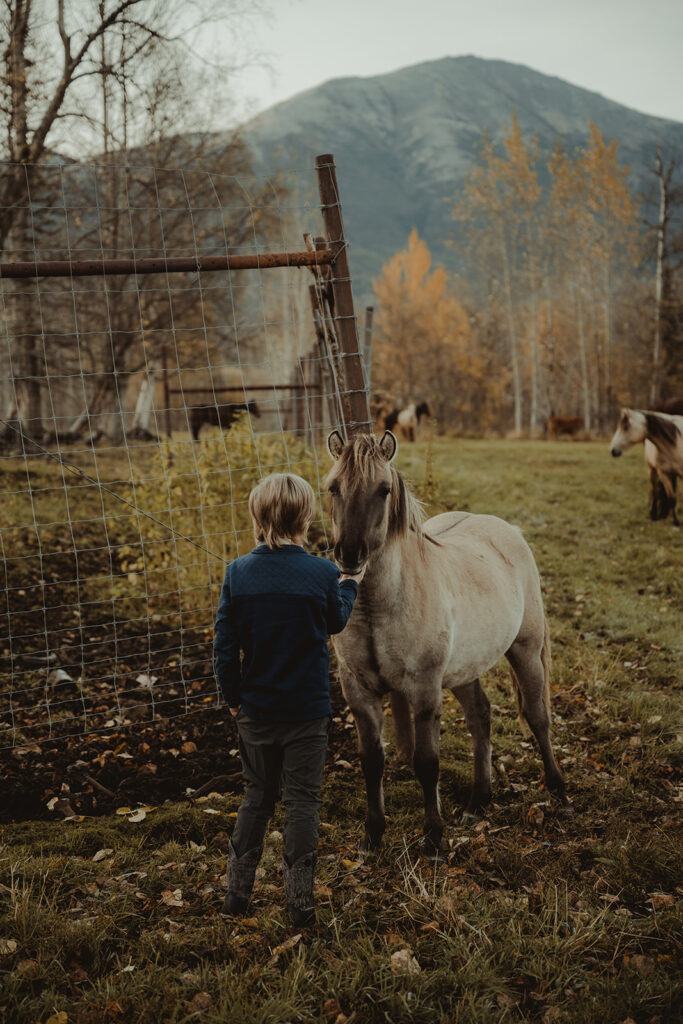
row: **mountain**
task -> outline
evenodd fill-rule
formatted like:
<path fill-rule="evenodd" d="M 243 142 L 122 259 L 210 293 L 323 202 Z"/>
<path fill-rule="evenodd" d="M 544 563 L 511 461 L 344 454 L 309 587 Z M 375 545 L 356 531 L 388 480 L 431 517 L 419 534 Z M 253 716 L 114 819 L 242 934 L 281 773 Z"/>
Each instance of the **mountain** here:
<path fill-rule="evenodd" d="M 356 297 L 361 304 L 371 299 L 372 279 L 380 273 L 384 262 L 405 245 L 414 226 L 430 247 L 435 260 L 457 270 L 458 254 L 447 242 L 454 238 L 457 226 L 451 218 L 448 202 L 459 195 L 463 178 L 472 168 L 484 131 L 494 140 L 500 140 L 514 110 L 526 139 L 538 135 L 542 153 L 548 153 L 561 138 L 569 151 L 587 142 L 590 121 L 594 121 L 607 140 L 618 140 L 620 161 L 631 166 L 631 184 L 639 191 L 652 190 L 654 179 L 651 171 L 657 146 L 661 144 L 664 155 L 683 154 L 683 124 L 635 112 L 598 94 L 516 64 L 467 56 L 430 61 L 377 77 L 334 79 L 268 109 L 243 126 L 243 136 L 253 153 L 257 172 L 272 174 L 275 168 L 298 173 L 313 193 L 313 167 L 316 154 L 331 153 L 335 156 Z"/>

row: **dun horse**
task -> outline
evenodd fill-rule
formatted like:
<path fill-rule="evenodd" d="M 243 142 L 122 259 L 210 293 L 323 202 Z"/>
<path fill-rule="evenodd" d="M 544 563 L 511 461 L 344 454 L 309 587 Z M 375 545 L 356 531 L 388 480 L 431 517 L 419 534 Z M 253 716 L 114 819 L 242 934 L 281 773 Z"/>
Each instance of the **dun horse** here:
<path fill-rule="evenodd" d="M 420 503 L 411 495 L 392 462 L 397 450 L 397 439 L 387 430 L 380 441 L 372 435 L 359 435 L 346 445 L 337 430 L 328 437 L 328 449 L 336 462 L 329 476 L 336 559 L 344 572 L 355 573 L 368 567 L 348 626 L 335 640 L 343 691 L 355 719 L 367 794 L 366 845 L 379 846 L 385 827 L 382 779 L 384 766 L 382 698 L 389 692 L 399 756 L 413 767 L 424 793 L 426 849 L 438 850 L 443 830 L 438 792 L 440 725 L 443 687 L 452 691 L 462 705 L 474 745 L 474 778 L 465 817 L 474 816 L 491 797 L 490 705 L 479 678 L 504 655 L 509 661 L 520 711 L 539 743 L 548 787 L 566 804 L 565 783 L 554 757 L 550 737 L 549 671 L 550 649 L 538 572 L 530 549 L 517 529 L 493 516 L 453 512 L 438 515 L 423 524 Z"/>
<path fill-rule="evenodd" d="M 672 511 L 674 524 L 679 525 L 675 507 L 677 478 L 683 474 L 683 416 L 651 411 L 624 408 L 614 435 L 610 443 L 611 454 L 617 457 L 636 444 L 646 441 L 645 455 L 651 490 L 651 518 L 664 518 Z M 655 506 L 656 494 L 653 477 L 657 477 L 666 494 L 666 505 L 658 514 Z"/>

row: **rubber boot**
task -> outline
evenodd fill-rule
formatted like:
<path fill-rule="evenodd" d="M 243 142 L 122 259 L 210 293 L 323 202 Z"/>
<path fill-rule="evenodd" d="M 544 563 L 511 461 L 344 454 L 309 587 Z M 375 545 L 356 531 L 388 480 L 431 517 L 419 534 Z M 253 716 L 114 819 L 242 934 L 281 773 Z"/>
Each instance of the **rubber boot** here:
<path fill-rule="evenodd" d="M 251 849 L 238 858 L 231 842 L 229 846 L 227 869 L 227 885 L 228 891 L 223 903 L 222 912 L 227 915 L 234 916 L 244 914 L 247 908 L 254 884 L 255 874 L 262 852 L 261 847 Z"/>
<path fill-rule="evenodd" d="M 317 858 L 316 853 L 310 853 L 301 857 L 291 866 L 283 859 L 283 881 L 288 910 L 293 924 L 297 928 L 313 925 L 315 921 L 315 906 L 313 892 L 314 875 Z"/>

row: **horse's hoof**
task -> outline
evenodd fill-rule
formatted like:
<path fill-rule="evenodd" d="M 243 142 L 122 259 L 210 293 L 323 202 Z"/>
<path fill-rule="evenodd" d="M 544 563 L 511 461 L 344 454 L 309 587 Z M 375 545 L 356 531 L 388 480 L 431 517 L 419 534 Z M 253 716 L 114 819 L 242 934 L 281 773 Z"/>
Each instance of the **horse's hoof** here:
<path fill-rule="evenodd" d="M 565 796 L 561 802 L 561 806 L 559 810 L 559 813 L 562 817 L 570 819 L 575 817 L 576 813 L 573 807 L 569 801 Z"/>
<path fill-rule="evenodd" d="M 376 838 L 372 838 L 366 835 L 366 836 L 360 845 L 360 849 L 361 853 L 366 854 L 376 852 L 382 848 L 383 842 L 382 836 Z"/>
<path fill-rule="evenodd" d="M 442 862 L 446 859 L 439 840 L 436 841 L 428 836 L 424 836 L 421 842 L 421 848 L 423 853 L 427 856 L 429 860 L 435 863 Z"/>
<path fill-rule="evenodd" d="M 479 813 L 465 810 L 462 815 L 461 822 L 463 825 L 470 826 L 478 824 L 482 819 L 483 816 Z"/>

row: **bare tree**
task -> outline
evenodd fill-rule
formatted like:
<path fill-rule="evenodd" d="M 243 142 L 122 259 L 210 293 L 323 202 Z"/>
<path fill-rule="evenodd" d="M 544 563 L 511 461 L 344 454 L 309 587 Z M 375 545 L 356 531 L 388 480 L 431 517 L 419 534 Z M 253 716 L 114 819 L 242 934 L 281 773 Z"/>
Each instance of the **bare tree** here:
<path fill-rule="evenodd" d="M 241 19 L 249 6 L 242 0 L 228 0 L 214 16 L 209 0 L 87 0 L 54 6 L 46 0 L 2 0 L 0 22 L 8 41 L 0 78 L 0 134 L 8 160 L 0 174 L 0 252 L 6 246 L 16 258 L 31 258 L 56 214 L 32 221 L 32 203 L 59 210 L 59 172 L 40 173 L 57 146 L 80 157 L 90 150 L 104 166 L 94 186 L 86 174 L 72 176 L 79 204 L 90 209 L 89 217 L 68 219 L 60 243 L 69 250 L 91 246 L 96 254 L 115 256 L 135 248 L 164 253 L 169 240 L 196 250 L 226 234 L 220 211 L 212 224 L 189 230 L 195 191 L 206 187 L 206 179 L 187 188 L 186 204 L 170 198 L 163 220 L 152 215 L 156 190 L 169 192 L 167 186 L 146 173 L 122 171 L 122 165 L 201 166 L 210 155 L 206 136 L 207 116 L 226 95 L 221 83 L 206 89 L 208 76 L 225 81 L 227 68 L 203 64 L 186 42 L 193 25 Z M 92 368 L 85 404 L 94 415 L 114 401 L 116 415 L 108 418 L 109 430 L 121 432 L 125 386 L 116 377 L 125 368 L 128 383 L 135 371 L 158 364 L 162 326 L 169 324 L 167 288 L 153 278 L 140 287 L 132 280 L 118 279 L 111 302 L 104 282 L 77 298 L 68 286 L 57 314 L 59 285 L 52 288 L 51 320 L 63 326 L 46 339 L 44 308 L 36 281 L 25 281 L 5 287 L 5 315 L 8 339 L 8 378 L 14 386 L 4 397 L 4 416 L 28 420 L 28 434 L 37 438 L 44 434 L 43 420 L 50 412 L 49 362 Z M 233 174 L 248 171 L 248 156 L 237 139 L 211 162 L 227 165 Z M 187 321 L 198 301 L 196 290 L 179 287 L 173 297 L 175 324 Z M 127 212 L 130 188 L 150 213 L 134 226 Z M 230 218 L 231 242 L 239 241 L 247 228 L 237 212 Z M 104 314 L 107 331 L 84 330 L 76 357 L 72 339 Z M 81 412 L 67 432 L 78 432 L 89 424 Z M 184 141 L 177 133 L 191 126 L 194 134 Z M 70 138 L 62 130 L 68 123 Z"/>

